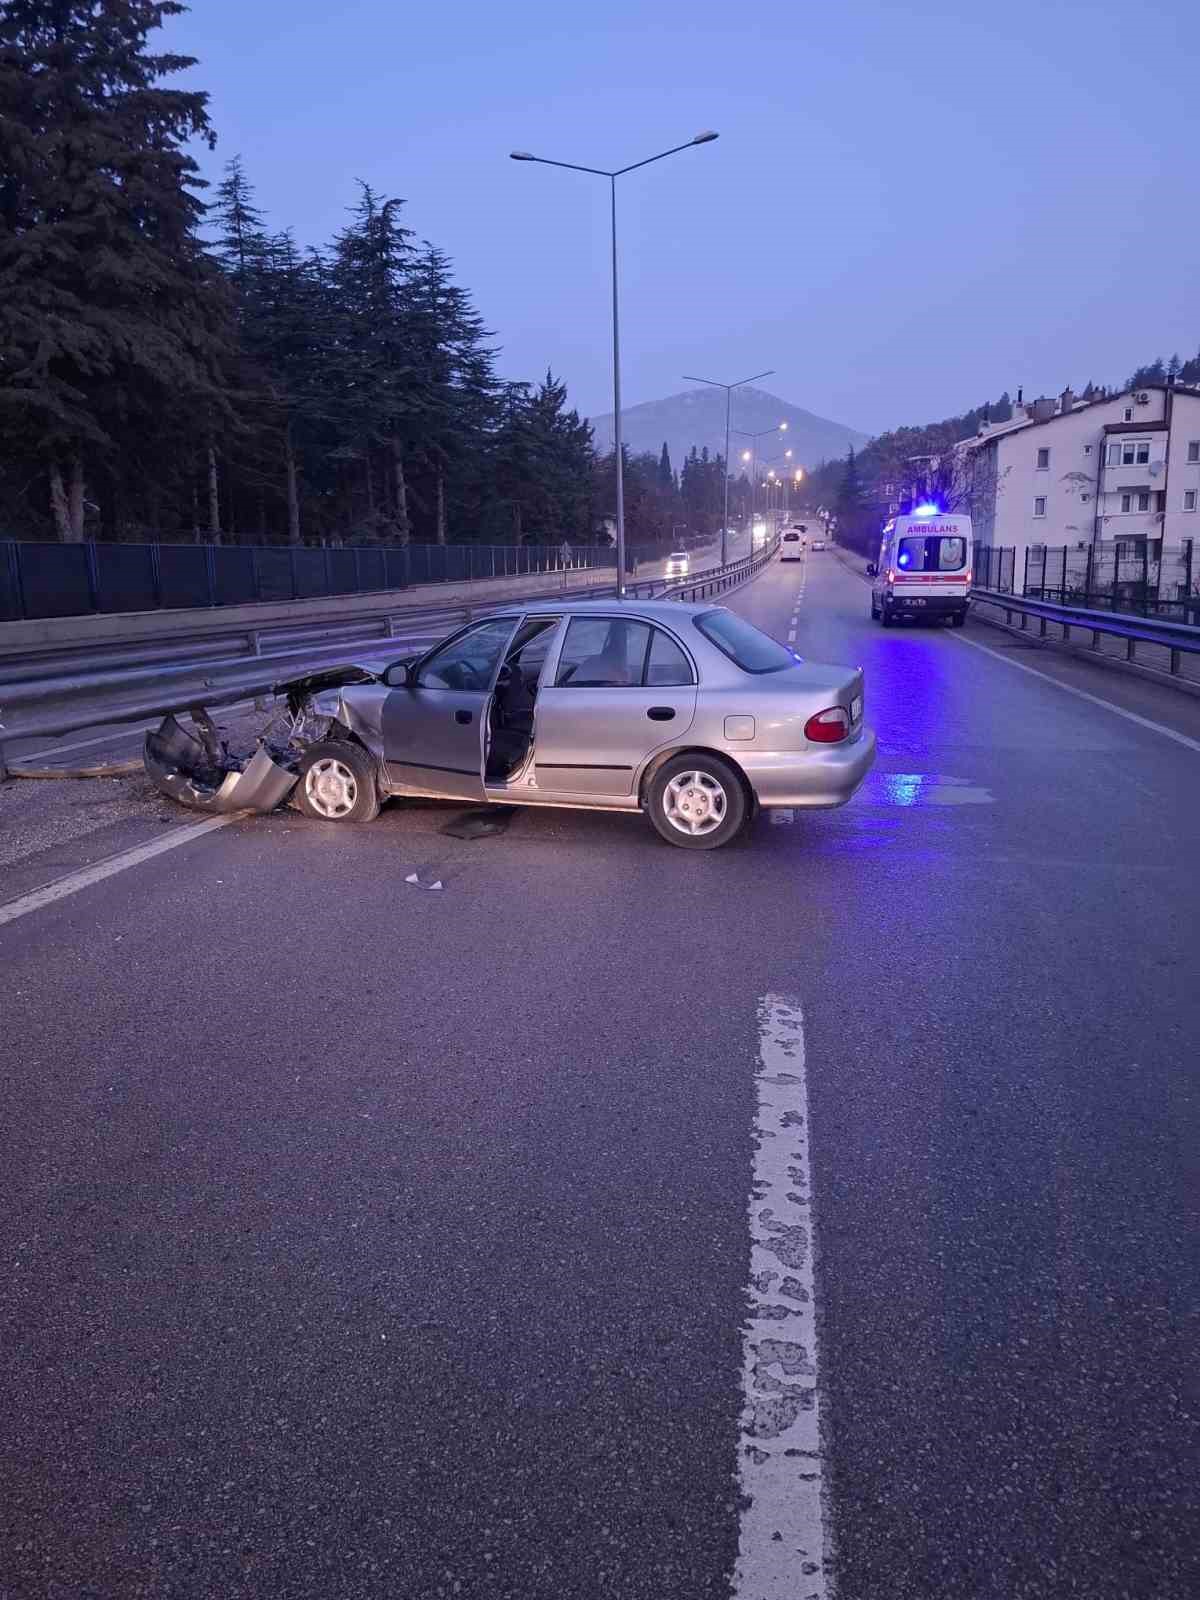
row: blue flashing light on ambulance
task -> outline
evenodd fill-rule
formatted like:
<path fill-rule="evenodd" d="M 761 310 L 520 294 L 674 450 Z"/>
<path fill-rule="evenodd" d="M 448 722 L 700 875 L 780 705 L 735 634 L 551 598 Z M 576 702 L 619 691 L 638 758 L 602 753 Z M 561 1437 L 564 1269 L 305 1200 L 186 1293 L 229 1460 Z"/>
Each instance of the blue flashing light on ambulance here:
<path fill-rule="evenodd" d="M 935 504 L 927 503 L 889 520 L 882 531 L 878 560 L 868 564 L 868 575 L 871 579 L 871 616 L 888 628 L 903 619 L 951 622 L 956 628 L 966 622 L 971 582 L 972 525 L 969 516 L 944 512 Z"/>

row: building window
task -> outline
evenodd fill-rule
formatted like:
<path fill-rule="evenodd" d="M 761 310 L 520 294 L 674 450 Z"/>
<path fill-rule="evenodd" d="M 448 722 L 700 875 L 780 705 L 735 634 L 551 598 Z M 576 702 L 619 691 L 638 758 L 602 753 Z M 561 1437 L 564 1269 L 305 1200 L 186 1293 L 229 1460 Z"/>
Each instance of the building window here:
<path fill-rule="evenodd" d="M 1142 513 L 1150 510 L 1150 494 L 1148 491 L 1138 492 L 1137 499 L 1137 510 Z"/>
<path fill-rule="evenodd" d="M 1156 513 L 1164 513 L 1166 509 L 1166 494 L 1164 490 L 1154 491 L 1154 509 Z"/>
<path fill-rule="evenodd" d="M 1150 444 L 1148 440 L 1127 440 L 1121 446 L 1120 464 L 1125 466 L 1137 464 L 1142 465 L 1148 464 L 1150 457 Z"/>
<path fill-rule="evenodd" d="M 1130 407 L 1124 409 L 1124 422 L 1130 422 L 1133 420 L 1133 409 Z"/>
<path fill-rule="evenodd" d="M 1083 452 L 1085 456 L 1092 454 L 1092 444 L 1085 444 L 1083 447 Z"/>
<path fill-rule="evenodd" d="M 1187 459 L 1188 463 L 1195 463 L 1200 462 L 1200 440 L 1188 441 L 1187 450 Z"/>
<path fill-rule="evenodd" d="M 1034 504 L 1034 517 L 1044 517 L 1046 514 L 1047 498 L 1043 496 L 1035 497 Z"/>
<path fill-rule="evenodd" d="M 1036 465 L 1038 470 L 1044 470 L 1049 468 L 1050 462 L 1050 452 L 1049 448 L 1038 448 L 1036 458 Z"/>
<path fill-rule="evenodd" d="M 1108 448 L 1107 465 L 1119 465 L 1121 458 L 1121 446 L 1117 443 L 1111 443 Z"/>
<path fill-rule="evenodd" d="M 1186 512 L 1195 512 L 1197 504 L 1197 494 L 1196 490 L 1185 490 L 1183 498 L 1183 510 Z"/>

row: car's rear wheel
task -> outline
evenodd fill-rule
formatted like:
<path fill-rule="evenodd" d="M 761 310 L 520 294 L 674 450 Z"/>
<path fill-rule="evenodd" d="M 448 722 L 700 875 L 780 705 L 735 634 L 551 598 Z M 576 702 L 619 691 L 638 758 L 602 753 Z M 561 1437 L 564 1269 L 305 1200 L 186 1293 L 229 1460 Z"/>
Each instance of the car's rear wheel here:
<path fill-rule="evenodd" d="M 731 841 L 742 828 L 747 814 L 746 796 L 739 776 L 730 765 L 714 755 L 682 755 L 665 763 L 652 781 L 648 799 L 649 816 L 657 832 L 670 844 L 692 849 L 714 849 Z"/>
<path fill-rule="evenodd" d="M 884 606 L 880 613 L 880 620 L 885 628 L 893 626 L 893 617 Z"/>
<path fill-rule="evenodd" d="M 960 628 L 965 625 L 966 617 L 966 612 L 953 613 L 952 619 L 953 627 Z"/>
<path fill-rule="evenodd" d="M 380 805 L 374 766 L 368 753 L 359 746 L 344 740 L 326 740 L 310 746 L 301 758 L 296 793 L 298 808 L 307 816 L 324 821 L 369 822 L 379 813 Z"/>
<path fill-rule="evenodd" d="M 872 597 L 871 608 L 871 616 L 872 620 L 878 620 L 880 616 L 880 608 Z"/>

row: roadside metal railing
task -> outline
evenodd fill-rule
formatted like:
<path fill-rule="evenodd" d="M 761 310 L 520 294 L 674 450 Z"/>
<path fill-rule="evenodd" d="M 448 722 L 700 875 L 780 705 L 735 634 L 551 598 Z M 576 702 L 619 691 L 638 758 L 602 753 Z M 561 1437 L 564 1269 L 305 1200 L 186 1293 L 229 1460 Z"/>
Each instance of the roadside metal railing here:
<path fill-rule="evenodd" d="M 971 589 L 971 600 L 1000 608 L 1005 614 L 1005 626 L 1021 632 L 1029 632 L 1031 623 L 1036 624 L 1036 637 L 1070 645 L 1075 644 L 1074 633 L 1090 634 L 1090 650 L 1101 652 L 1101 638 L 1110 637 L 1125 642 L 1124 660 L 1160 678 L 1180 678 L 1184 657 L 1200 655 L 1200 626 L 1163 619 L 1078 607 L 976 586 Z M 1169 665 L 1166 671 L 1137 663 L 1138 646 L 1153 646 L 1167 650 Z M 1051 627 L 1062 629 L 1056 639 L 1050 632 Z"/>
<path fill-rule="evenodd" d="M 334 666 L 362 658 L 394 659 L 406 644 L 430 643 L 477 617 L 527 602 L 613 596 L 616 584 L 502 596 L 451 606 L 406 608 L 355 620 L 342 618 L 260 628 L 218 628 L 166 641 L 32 653 L 0 663 L 0 779 L 5 775 L 4 741 L 34 737 L 56 737 L 90 728 L 150 719 L 199 704 L 217 706 L 271 693 L 278 682 L 319 667 Z M 761 570 L 776 552 L 773 545 L 748 557 L 675 584 L 661 578 L 626 584 L 627 598 L 705 599 L 741 584 Z"/>

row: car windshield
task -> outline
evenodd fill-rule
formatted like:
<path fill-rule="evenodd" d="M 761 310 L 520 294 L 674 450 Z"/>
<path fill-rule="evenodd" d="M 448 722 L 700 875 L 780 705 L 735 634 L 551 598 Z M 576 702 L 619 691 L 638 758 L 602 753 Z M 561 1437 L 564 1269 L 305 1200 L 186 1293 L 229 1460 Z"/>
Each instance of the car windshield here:
<path fill-rule="evenodd" d="M 744 671 L 757 674 L 778 671 L 796 664 L 797 657 L 784 646 L 737 615 L 725 609 L 714 609 L 695 618 L 695 625 L 703 635 Z"/>
<path fill-rule="evenodd" d="M 688 557 L 686 552 L 676 551 L 678 552 L 673 552 L 670 558 L 673 561 L 686 561 Z"/>
<path fill-rule="evenodd" d="M 896 564 L 906 572 L 919 572 L 956 571 L 966 564 L 966 543 L 963 538 L 954 536 L 911 536 L 900 539 Z"/>

